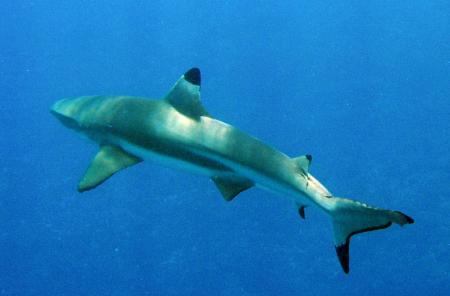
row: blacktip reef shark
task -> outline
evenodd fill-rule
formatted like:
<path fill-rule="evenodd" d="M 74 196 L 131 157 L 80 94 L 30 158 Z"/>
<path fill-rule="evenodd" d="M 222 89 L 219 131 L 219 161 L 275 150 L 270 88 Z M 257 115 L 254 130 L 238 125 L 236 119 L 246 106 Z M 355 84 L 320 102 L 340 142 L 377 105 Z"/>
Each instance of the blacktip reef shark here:
<path fill-rule="evenodd" d="M 215 184 L 225 200 L 230 201 L 241 192 L 255 186 L 260 187 L 291 198 L 296 206 L 299 214 L 304 220 L 306 206 L 316 205 L 331 217 L 334 233 L 334 241 L 337 255 L 345 273 L 349 273 L 349 244 L 352 236 L 359 233 L 386 228 L 393 223 L 402 225 L 414 223 L 413 219 L 401 212 L 377 208 L 350 199 L 335 197 L 314 177 L 309 173 L 312 157 L 308 155 L 292 158 L 232 126 L 212 117 L 203 106 L 200 100 L 201 75 L 199 68 L 192 68 L 179 79 L 164 99 L 158 100 L 126 96 L 86 96 L 58 101 L 51 108 L 51 112 L 66 126 L 85 135 L 99 144 L 99 150 L 78 185 L 78 191 L 82 192 L 95 188 L 118 171 L 146 160 L 156 161 L 169 166 L 182 169 L 209 177 Z"/>

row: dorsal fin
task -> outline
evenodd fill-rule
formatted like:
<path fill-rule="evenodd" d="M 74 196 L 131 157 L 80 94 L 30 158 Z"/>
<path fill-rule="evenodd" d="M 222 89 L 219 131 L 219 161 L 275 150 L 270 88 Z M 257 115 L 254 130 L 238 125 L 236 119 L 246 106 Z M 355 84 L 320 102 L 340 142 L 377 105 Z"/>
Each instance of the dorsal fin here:
<path fill-rule="evenodd" d="M 226 201 L 230 201 L 241 192 L 246 190 L 254 186 L 253 182 L 247 179 L 238 177 L 223 177 L 215 176 L 210 179 L 212 179 Z"/>
<path fill-rule="evenodd" d="M 118 171 L 125 168 L 143 161 L 141 159 L 124 151 L 120 147 L 105 145 L 100 147 L 100 150 L 94 158 L 81 181 L 79 182 L 78 189 L 79 192 L 83 192 L 94 188 L 102 183 Z"/>
<path fill-rule="evenodd" d="M 297 157 L 292 159 L 303 174 L 308 174 L 310 165 L 312 160 L 312 156 L 310 155 L 305 155 L 303 156 Z"/>
<path fill-rule="evenodd" d="M 202 105 L 200 100 L 200 96 L 201 74 L 199 68 L 192 68 L 185 73 L 177 82 L 165 98 L 177 111 L 187 116 L 197 120 L 202 116 L 209 116 L 206 110 Z"/>

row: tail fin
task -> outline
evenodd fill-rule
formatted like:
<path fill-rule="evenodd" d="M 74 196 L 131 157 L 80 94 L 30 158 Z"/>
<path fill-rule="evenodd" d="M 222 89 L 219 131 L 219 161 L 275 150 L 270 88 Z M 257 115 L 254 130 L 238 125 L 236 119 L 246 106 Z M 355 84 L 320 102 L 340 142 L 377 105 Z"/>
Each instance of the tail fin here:
<path fill-rule="evenodd" d="M 398 211 L 385 210 L 369 206 L 365 204 L 349 199 L 333 197 L 334 205 L 333 209 L 330 212 L 332 219 L 334 231 L 334 239 L 336 251 L 341 265 L 345 273 L 349 273 L 349 246 L 351 237 L 356 234 L 375 230 L 387 228 L 393 223 L 401 225 L 410 224 L 414 223 L 414 220 L 410 217 Z"/>

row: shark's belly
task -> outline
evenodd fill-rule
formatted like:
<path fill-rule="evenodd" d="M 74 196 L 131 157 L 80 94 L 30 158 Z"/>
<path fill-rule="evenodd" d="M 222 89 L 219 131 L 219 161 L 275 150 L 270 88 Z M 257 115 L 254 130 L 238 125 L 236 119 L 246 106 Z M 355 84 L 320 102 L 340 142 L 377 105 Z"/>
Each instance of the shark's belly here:
<path fill-rule="evenodd" d="M 168 167 L 187 172 L 209 177 L 218 176 L 238 176 L 253 181 L 256 186 L 284 196 L 289 197 L 298 204 L 309 205 L 311 202 L 301 189 L 306 184 L 303 178 L 295 174 L 288 163 L 286 159 L 278 157 L 271 157 L 261 158 L 256 161 L 244 161 L 238 157 L 221 152 L 219 148 L 217 151 L 209 149 L 198 149 L 198 144 L 195 148 L 187 143 L 184 145 L 170 145 L 164 148 L 154 149 L 147 147 L 143 147 L 119 137 L 111 137 L 109 141 L 131 154 L 148 161 Z M 268 167 L 277 167 L 279 171 L 268 169 Z"/>

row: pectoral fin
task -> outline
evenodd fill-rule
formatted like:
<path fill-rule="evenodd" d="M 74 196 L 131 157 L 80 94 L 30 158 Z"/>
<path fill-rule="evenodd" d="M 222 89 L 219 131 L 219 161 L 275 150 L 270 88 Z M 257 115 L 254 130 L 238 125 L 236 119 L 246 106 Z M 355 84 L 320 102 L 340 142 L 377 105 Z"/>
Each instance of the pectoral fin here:
<path fill-rule="evenodd" d="M 126 152 L 119 147 L 106 145 L 101 147 L 100 150 L 95 157 L 88 168 L 84 176 L 78 184 L 78 191 L 83 192 L 95 188 L 118 171 L 125 168 L 143 161 L 141 159 Z"/>
<path fill-rule="evenodd" d="M 254 183 L 248 179 L 236 177 L 223 177 L 215 176 L 210 179 L 212 179 L 226 201 L 230 201 L 241 192 L 246 190 L 254 186 Z"/>

